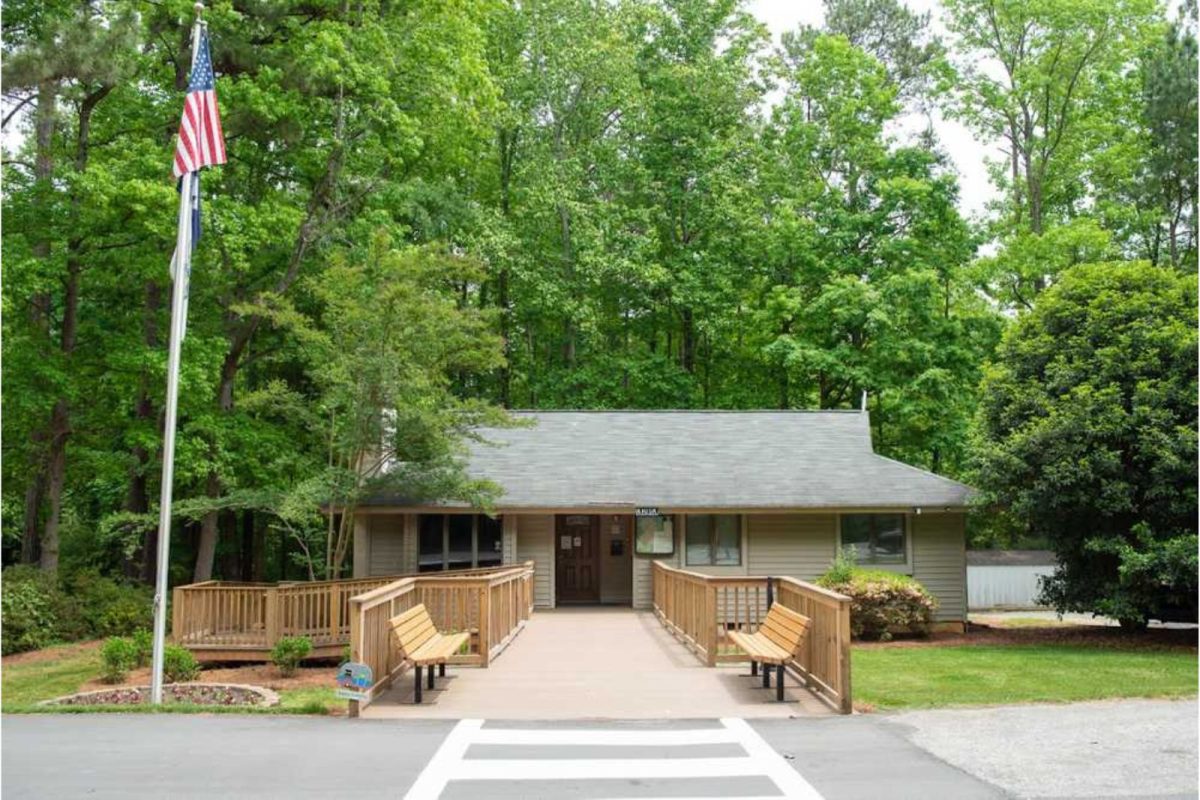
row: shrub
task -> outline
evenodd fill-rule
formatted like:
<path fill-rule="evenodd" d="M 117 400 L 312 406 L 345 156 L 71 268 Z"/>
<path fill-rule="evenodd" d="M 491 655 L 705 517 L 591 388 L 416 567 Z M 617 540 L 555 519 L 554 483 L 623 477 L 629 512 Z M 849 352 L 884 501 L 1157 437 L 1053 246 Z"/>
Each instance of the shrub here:
<path fill-rule="evenodd" d="M 67 630 L 63 632 L 70 638 L 82 638 L 90 636 L 129 635 L 138 629 L 151 627 L 153 618 L 152 589 L 121 582 L 103 576 L 92 570 L 78 572 L 65 578 L 62 586 L 71 601 L 63 606 L 61 623 Z"/>
<path fill-rule="evenodd" d="M 909 576 L 881 570 L 870 570 L 851 567 L 848 571 L 836 562 L 833 568 L 816 581 L 819 585 L 851 597 L 851 631 L 854 638 L 887 640 L 891 638 L 891 630 L 895 628 L 906 629 L 914 633 L 927 634 L 937 602 L 919 582 Z"/>
<path fill-rule="evenodd" d="M 152 632 L 144 628 L 140 628 L 134 632 L 131 638 L 135 648 L 136 654 L 136 666 L 141 667 L 148 666 L 152 658 L 153 642 Z"/>
<path fill-rule="evenodd" d="M 271 657 L 283 676 L 287 677 L 294 674 L 300 662 L 311 653 L 312 647 L 311 641 L 306 637 L 283 637 L 276 644 L 272 650 Z"/>
<path fill-rule="evenodd" d="M 200 672 L 200 667 L 194 655 L 188 650 L 180 645 L 168 644 L 164 650 L 164 676 L 167 682 L 172 683 L 191 681 L 198 677 Z"/>
<path fill-rule="evenodd" d="M 4 655 L 42 648 L 52 643 L 57 637 L 57 627 L 54 611 L 57 589 L 52 579 L 33 567 L 20 566 L 4 570 L 0 598 L 0 612 L 2 631 L 0 647 Z"/>
<path fill-rule="evenodd" d="M 103 667 L 102 678 L 106 683 L 119 683 L 125 680 L 130 670 L 137 665 L 138 658 L 137 647 L 133 640 L 123 637 L 109 637 L 101 648 L 101 655 Z"/>

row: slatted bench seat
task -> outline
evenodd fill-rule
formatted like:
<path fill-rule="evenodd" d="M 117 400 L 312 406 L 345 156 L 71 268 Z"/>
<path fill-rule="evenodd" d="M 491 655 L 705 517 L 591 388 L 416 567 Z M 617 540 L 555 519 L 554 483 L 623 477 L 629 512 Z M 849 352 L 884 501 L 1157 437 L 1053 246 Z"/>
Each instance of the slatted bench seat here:
<path fill-rule="evenodd" d="M 444 677 L 446 661 L 456 653 L 469 638 L 470 633 L 444 634 L 438 631 L 424 604 L 419 604 L 388 621 L 398 642 L 402 657 L 412 662 L 414 666 L 415 680 L 414 702 L 418 704 L 422 703 L 422 667 L 428 667 L 428 689 L 434 689 L 434 665 L 438 665 L 440 673 Z"/>
<path fill-rule="evenodd" d="M 774 602 L 756 633 L 750 634 L 735 631 L 728 634 L 733 643 L 746 653 L 751 661 L 752 675 L 756 672 L 757 665 L 762 664 L 762 686 L 770 689 L 770 665 L 777 665 L 777 700 L 782 702 L 784 698 L 784 676 L 785 664 L 793 658 L 803 642 L 810 623 L 809 618 Z"/>

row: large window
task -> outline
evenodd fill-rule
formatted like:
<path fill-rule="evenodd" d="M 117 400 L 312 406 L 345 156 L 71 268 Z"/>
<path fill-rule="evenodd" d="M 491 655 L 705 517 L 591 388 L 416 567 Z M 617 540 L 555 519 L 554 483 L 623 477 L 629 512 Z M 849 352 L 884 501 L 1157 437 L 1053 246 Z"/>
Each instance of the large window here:
<path fill-rule="evenodd" d="M 431 515 L 419 515 L 418 539 L 418 570 L 422 572 L 464 569 L 499 565 L 502 561 L 502 527 L 500 519 L 486 516 L 465 514 Z"/>
<path fill-rule="evenodd" d="M 906 519 L 904 514 L 846 514 L 841 516 L 841 547 L 853 553 L 857 564 L 903 564 L 907 562 Z"/>
<path fill-rule="evenodd" d="M 740 517 L 736 515 L 717 515 L 702 514 L 686 516 L 686 564 L 701 566 L 736 566 L 741 564 Z"/>

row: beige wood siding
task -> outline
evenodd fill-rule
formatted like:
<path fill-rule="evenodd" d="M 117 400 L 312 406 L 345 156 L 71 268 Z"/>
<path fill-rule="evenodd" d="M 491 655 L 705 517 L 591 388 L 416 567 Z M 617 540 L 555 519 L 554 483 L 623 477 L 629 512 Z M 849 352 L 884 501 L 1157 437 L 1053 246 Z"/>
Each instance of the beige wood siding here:
<path fill-rule="evenodd" d="M 375 514 L 368 516 L 369 537 L 370 535 L 368 570 L 368 575 L 395 575 L 404 573 L 405 515 Z"/>
<path fill-rule="evenodd" d="M 527 515 L 517 515 L 517 532 L 516 550 L 518 562 L 535 561 L 534 588 L 534 604 L 539 607 L 554 607 L 554 555 L 553 540 L 555 525 L 555 517 L 549 514 Z"/>
<path fill-rule="evenodd" d="M 501 516 L 502 532 L 502 564 L 508 564 L 517 563 L 517 540 L 518 536 L 517 517 L 511 514 Z"/>
<path fill-rule="evenodd" d="M 633 554 L 633 582 L 632 605 L 634 609 L 648 609 L 653 607 L 653 580 L 652 563 L 657 559 L 677 568 L 681 564 L 680 554 L 682 543 L 682 520 L 676 515 L 674 527 L 675 537 L 675 553 L 670 556 L 654 556 Z"/>
<path fill-rule="evenodd" d="M 804 580 L 812 580 L 826 571 L 835 557 L 837 540 L 837 516 L 833 514 L 752 514 L 747 517 L 748 543 L 748 574 L 758 576 L 784 576 Z"/>
<path fill-rule="evenodd" d="M 966 610 L 965 595 L 966 583 L 965 542 L 965 515 L 961 513 L 927 513 L 911 516 L 913 576 L 940 601 L 935 616 L 936 621 L 960 621 L 965 619 Z"/>
<path fill-rule="evenodd" d="M 369 577 L 369 555 L 370 549 L 369 516 L 359 515 L 355 517 L 354 526 L 352 565 L 352 573 L 354 578 Z"/>

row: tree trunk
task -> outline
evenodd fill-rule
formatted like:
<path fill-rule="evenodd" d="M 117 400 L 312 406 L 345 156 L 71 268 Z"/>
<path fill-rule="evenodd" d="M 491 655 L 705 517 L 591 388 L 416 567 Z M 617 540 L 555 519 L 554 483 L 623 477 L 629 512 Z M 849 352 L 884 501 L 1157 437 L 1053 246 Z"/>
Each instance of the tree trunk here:
<path fill-rule="evenodd" d="M 241 540 L 241 580 L 246 581 L 254 581 L 254 566 L 256 558 L 254 514 L 252 510 L 245 509 L 242 514 L 241 525 L 242 529 Z"/>
<path fill-rule="evenodd" d="M 218 515 L 216 511 L 210 511 L 204 515 L 201 521 L 196 561 L 193 573 L 193 582 L 203 582 L 211 579 L 218 535 Z M 209 498 L 219 497 L 220 484 L 218 475 L 213 471 L 207 476 L 206 491 Z"/>
<path fill-rule="evenodd" d="M 45 448 L 47 436 L 46 429 L 38 429 L 30 433 L 33 456 L 29 486 L 26 490 L 22 545 L 22 563 L 33 563 L 40 559 L 40 542 L 41 512 L 46 490 L 48 458 Z M 53 161 L 53 138 L 56 115 L 57 87 L 53 81 L 46 80 L 39 83 L 37 105 L 35 111 L 35 162 L 34 171 L 37 205 L 44 206 L 47 195 L 52 191 Z M 30 307 L 31 325 L 48 341 L 50 335 L 49 326 L 52 298 L 48 292 L 37 292 L 31 299 Z M 50 258 L 52 250 L 50 238 L 41 238 L 32 245 L 33 256 L 47 262 Z"/>
<path fill-rule="evenodd" d="M 25 510 L 21 546 L 21 563 L 28 564 L 36 563 L 40 559 L 38 534 L 40 519 L 40 513 L 45 487 L 45 476 L 39 465 L 33 474 L 26 489 L 25 502 Z"/>
<path fill-rule="evenodd" d="M 684 309 L 681 313 L 682 322 L 680 363 L 683 369 L 691 375 L 695 370 L 695 355 L 696 345 L 694 313 L 691 309 Z"/>

